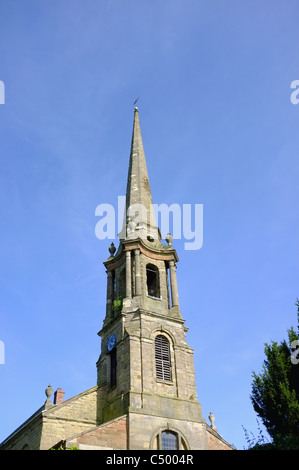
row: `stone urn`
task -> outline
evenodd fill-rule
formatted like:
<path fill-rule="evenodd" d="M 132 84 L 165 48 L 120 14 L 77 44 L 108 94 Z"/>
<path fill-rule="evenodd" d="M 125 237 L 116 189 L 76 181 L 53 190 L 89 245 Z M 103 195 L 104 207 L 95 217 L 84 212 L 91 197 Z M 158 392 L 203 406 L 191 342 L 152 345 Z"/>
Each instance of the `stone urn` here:
<path fill-rule="evenodd" d="M 172 244 L 173 238 L 171 234 L 169 233 L 168 233 L 165 239 L 168 244 L 168 246 L 170 246 L 171 248 Z"/>
<path fill-rule="evenodd" d="M 209 419 L 211 423 L 211 428 L 216 431 L 217 431 L 217 429 L 215 425 L 214 424 L 215 417 L 212 412 L 210 412 L 209 417 Z"/>
<path fill-rule="evenodd" d="M 47 406 L 51 405 L 50 397 L 51 397 L 53 393 L 53 389 L 52 389 L 51 385 L 47 385 L 49 386 L 45 389 L 45 392 L 47 399 L 45 403 L 46 407 Z"/>
<path fill-rule="evenodd" d="M 110 256 L 111 256 L 113 257 L 115 253 L 116 249 L 116 248 L 113 242 L 112 242 L 109 248 L 109 250 Z"/>

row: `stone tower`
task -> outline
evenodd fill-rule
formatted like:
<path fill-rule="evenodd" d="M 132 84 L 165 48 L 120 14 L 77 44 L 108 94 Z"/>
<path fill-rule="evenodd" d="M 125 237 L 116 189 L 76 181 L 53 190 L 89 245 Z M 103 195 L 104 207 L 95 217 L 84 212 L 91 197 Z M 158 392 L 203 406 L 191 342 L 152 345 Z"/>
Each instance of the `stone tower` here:
<path fill-rule="evenodd" d="M 110 256 L 104 264 L 107 272 L 107 292 L 106 313 L 101 332 L 101 353 L 97 363 L 97 385 L 64 401 L 64 391 L 58 387 L 54 395 L 54 403 L 50 400 L 53 390 L 50 385 L 46 390 L 47 401 L 37 411 L 0 444 L 1 450 L 78 448 L 84 450 L 212 450 L 233 448 L 218 433 L 214 423 L 214 415 L 210 414 L 211 427 L 202 418 L 201 407 L 197 399 L 193 358 L 193 352 L 186 340 L 186 329 L 180 310 L 176 274 L 177 254 L 171 243 L 171 235 L 166 237 L 167 244 L 161 242 L 161 237 L 152 209 L 152 200 L 139 122 L 138 110 L 135 108 L 126 197 L 126 211 L 118 251 L 112 243 L 109 249 Z"/>
<path fill-rule="evenodd" d="M 152 199 L 140 128 L 138 111 L 135 107 L 133 130 L 126 196 L 126 212 L 118 250 L 112 244 L 109 250 L 111 255 L 104 264 L 107 271 L 107 293 L 106 314 L 101 331 L 101 354 L 97 363 L 99 394 L 99 421 L 103 423 L 120 416 L 127 414 L 129 424 L 128 449 L 160 448 L 199 449 L 204 447 L 204 420 L 202 416 L 200 404 L 197 400 L 193 356 L 193 352 L 186 340 L 186 328 L 180 311 L 176 273 L 177 254 L 171 243 L 171 236 L 167 237 L 168 245 L 161 243 L 161 236 L 152 209 Z"/>

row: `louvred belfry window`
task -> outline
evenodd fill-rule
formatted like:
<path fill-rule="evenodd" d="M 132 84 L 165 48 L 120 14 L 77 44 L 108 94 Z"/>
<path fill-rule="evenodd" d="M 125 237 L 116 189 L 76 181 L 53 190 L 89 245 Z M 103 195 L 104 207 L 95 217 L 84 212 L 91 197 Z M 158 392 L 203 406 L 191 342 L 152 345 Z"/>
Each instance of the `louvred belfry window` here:
<path fill-rule="evenodd" d="M 155 351 L 156 373 L 156 378 L 160 380 L 168 381 L 172 381 L 171 370 L 170 346 L 167 338 L 163 335 L 158 335 L 155 339 Z"/>

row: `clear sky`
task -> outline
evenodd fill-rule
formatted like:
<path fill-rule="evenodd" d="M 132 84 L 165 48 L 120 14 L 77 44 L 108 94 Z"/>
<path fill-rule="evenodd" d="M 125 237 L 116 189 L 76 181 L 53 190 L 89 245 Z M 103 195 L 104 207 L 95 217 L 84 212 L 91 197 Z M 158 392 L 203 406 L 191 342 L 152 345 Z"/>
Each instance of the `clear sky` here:
<path fill-rule="evenodd" d="M 189 330 L 187 338 L 194 351 L 198 395 L 205 419 L 212 410 L 219 433 L 240 449 L 247 446 L 242 426 L 258 435 L 256 417 L 249 398 L 253 371 L 260 372 L 264 358 L 264 342 L 284 340 L 288 327 L 296 324 L 296 299 L 299 295 L 299 219 L 298 215 L 299 137 L 299 106 L 291 102 L 291 83 L 299 78 L 299 3 L 291 0 L 25 0 L 2 0 L 0 4 L 0 80 L 5 84 L 5 104 L 0 104 L 0 281 L 0 339 L 5 347 L 5 363 L 0 365 L 0 442 L 38 409 L 46 399 L 44 391 L 48 384 L 65 389 L 65 399 L 96 385 L 96 364 L 100 351 L 99 331 L 105 314 L 106 276 L 102 262 L 107 259 L 110 240 L 99 240 L 95 235 L 95 209 L 101 202 L 116 205 L 118 196 L 125 194 L 135 98 L 139 97 L 139 116 L 154 203 L 203 204 L 203 247 L 197 251 L 184 250 L 184 240 L 173 241 L 180 259 L 177 270 L 181 311 Z"/>

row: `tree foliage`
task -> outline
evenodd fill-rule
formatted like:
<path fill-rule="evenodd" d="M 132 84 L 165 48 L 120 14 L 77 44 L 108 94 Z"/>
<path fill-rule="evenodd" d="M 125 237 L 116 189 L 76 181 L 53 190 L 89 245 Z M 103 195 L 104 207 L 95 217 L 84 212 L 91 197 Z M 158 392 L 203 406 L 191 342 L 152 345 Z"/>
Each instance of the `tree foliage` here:
<path fill-rule="evenodd" d="M 253 372 L 252 392 L 250 396 L 254 409 L 261 419 L 269 434 L 273 438 L 273 442 L 279 441 L 281 446 L 294 442 L 294 438 L 298 446 L 299 426 L 299 372 L 298 349 L 294 352 L 295 347 L 299 344 L 299 302 L 297 298 L 297 304 L 298 329 L 297 334 L 292 326 L 288 331 L 288 341 L 284 340 L 279 344 L 273 341 L 269 344 L 265 344 L 265 352 L 266 358 L 264 361 L 262 372 L 258 374 Z"/>

